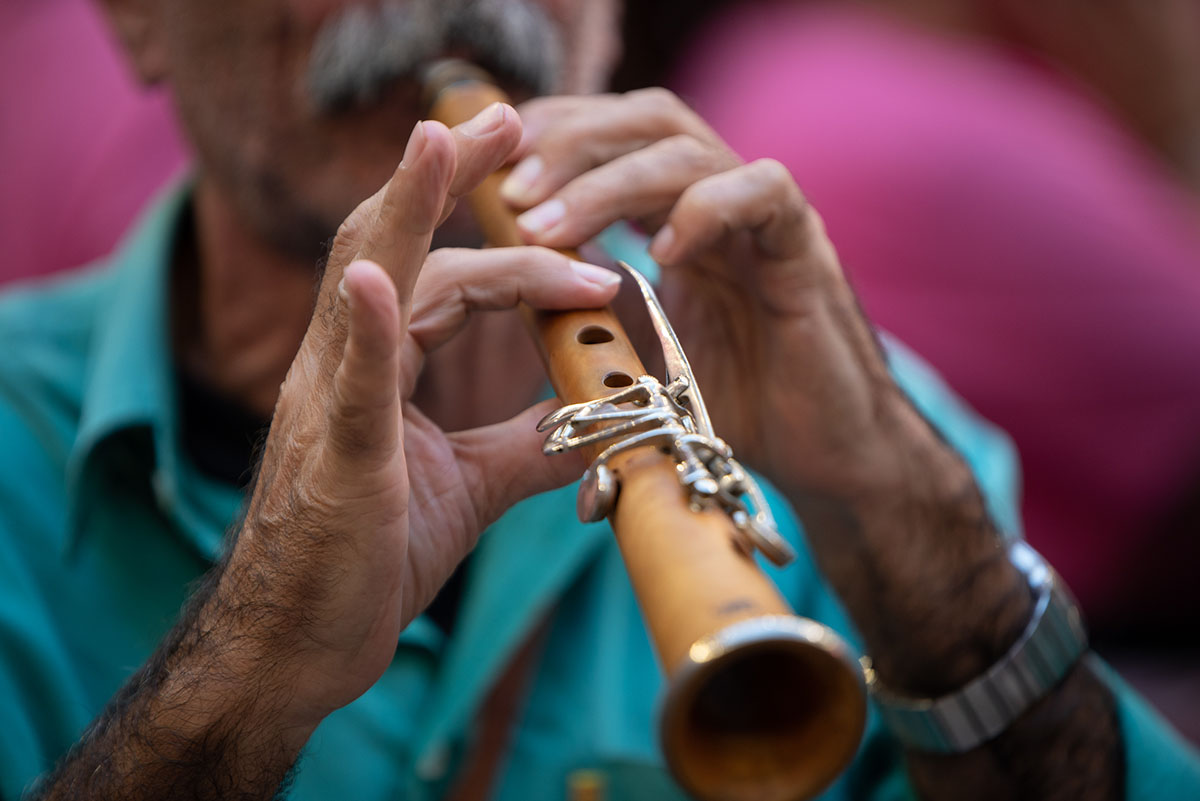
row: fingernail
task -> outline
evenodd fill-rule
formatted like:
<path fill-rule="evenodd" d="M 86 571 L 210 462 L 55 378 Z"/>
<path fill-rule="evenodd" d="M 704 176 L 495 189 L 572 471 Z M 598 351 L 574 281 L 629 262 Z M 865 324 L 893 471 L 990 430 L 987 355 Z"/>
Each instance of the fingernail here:
<path fill-rule="evenodd" d="M 525 200 L 543 171 L 544 163 L 541 157 L 535 154 L 527 157 L 519 162 L 512 170 L 500 187 L 500 193 L 505 200 L 514 203 L 519 203 Z"/>
<path fill-rule="evenodd" d="M 541 234 L 556 226 L 563 219 L 566 210 L 564 201 L 556 198 L 538 205 L 517 217 L 518 226 L 528 233 L 535 235 Z"/>
<path fill-rule="evenodd" d="M 570 266 L 577 276 L 588 282 L 601 287 L 606 288 L 619 284 L 622 280 L 620 275 L 602 267 L 579 261 L 571 260 Z"/>
<path fill-rule="evenodd" d="M 407 144 L 405 152 L 401 164 L 403 166 L 411 166 L 413 162 L 419 157 L 424 148 L 426 139 L 423 127 L 423 122 L 418 122 L 414 127 Z"/>
<path fill-rule="evenodd" d="M 648 249 L 652 257 L 658 261 L 663 261 L 670 257 L 670 253 L 674 246 L 676 238 L 676 234 L 674 229 L 670 224 L 666 224 L 660 229 L 651 242 Z"/>
<path fill-rule="evenodd" d="M 350 295 L 345 283 L 345 277 L 343 277 L 339 282 L 337 286 L 337 292 L 342 302 L 343 302 L 349 305 L 350 301 Z"/>
<path fill-rule="evenodd" d="M 471 119 L 461 125 L 460 132 L 471 137 L 479 137 L 492 132 L 500 126 L 505 116 L 504 108 L 501 103 L 495 102 L 484 109 Z"/>

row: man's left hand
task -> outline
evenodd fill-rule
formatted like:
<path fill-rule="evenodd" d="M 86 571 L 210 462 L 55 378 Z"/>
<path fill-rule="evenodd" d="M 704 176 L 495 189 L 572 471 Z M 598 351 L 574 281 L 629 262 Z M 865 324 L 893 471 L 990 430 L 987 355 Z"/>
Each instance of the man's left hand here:
<path fill-rule="evenodd" d="M 664 268 L 660 294 L 697 373 L 718 430 L 744 461 L 762 471 L 794 499 L 890 492 L 901 470 L 893 455 L 897 438 L 930 439 L 930 433 L 892 383 L 871 329 L 861 315 L 819 218 L 782 164 L 768 159 L 744 164 L 700 118 L 671 93 L 654 88 L 619 96 L 549 98 L 532 101 L 519 109 L 526 127 L 518 161 L 503 191 L 510 202 L 527 210 L 518 220 L 530 242 L 550 246 L 577 246 L 619 219 L 633 219 L 654 235 L 650 253 Z"/>

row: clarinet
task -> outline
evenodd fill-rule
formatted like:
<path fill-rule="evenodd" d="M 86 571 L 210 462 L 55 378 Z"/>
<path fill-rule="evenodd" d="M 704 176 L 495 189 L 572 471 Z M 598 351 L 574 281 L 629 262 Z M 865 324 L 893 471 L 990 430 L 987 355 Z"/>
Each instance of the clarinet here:
<path fill-rule="evenodd" d="M 668 684 L 659 726 L 661 746 L 669 770 L 684 789 L 701 800 L 790 801 L 815 797 L 845 769 L 857 750 L 864 728 L 866 701 L 862 668 L 839 635 L 819 623 L 796 616 L 754 559 L 756 550 L 778 565 L 791 561 L 795 553 L 777 531 L 762 490 L 714 432 L 690 366 L 648 281 L 625 264 L 621 265 L 640 288 L 663 349 L 667 372 L 665 383 L 649 375 L 612 309 L 545 312 L 522 306 L 521 313 L 539 349 L 551 383 L 564 406 L 543 420 L 547 454 L 579 449 L 590 462 L 579 489 L 578 512 L 583 521 L 609 519 Z M 451 127 L 466 121 L 491 104 L 508 100 L 485 72 L 463 61 L 446 60 L 428 67 L 424 80 L 429 116 Z M 467 199 L 480 229 L 491 246 L 522 246 L 515 213 L 498 193 L 507 167 L 486 178 Z"/>

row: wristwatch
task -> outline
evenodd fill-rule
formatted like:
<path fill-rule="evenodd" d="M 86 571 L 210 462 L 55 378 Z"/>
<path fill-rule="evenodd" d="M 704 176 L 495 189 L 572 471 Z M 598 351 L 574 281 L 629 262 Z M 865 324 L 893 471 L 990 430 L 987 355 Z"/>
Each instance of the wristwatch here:
<path fill-rule="evenodd" d="M 957 691 L 934 699 L 913 699 L 894 694 L 881 685 L 867 658 L 863 662 L 868 686 L 886 726 L 909 748 L 933 753 L 950 754 L 966 752 L 998 736 L 1031 705 L 1051 691 L 1067 675 L 1087 650 L 1087 634 L 1074 598 L 1051 567 L 1025 542 L 1017 539 L 1008 545 L 1011 561 L 1027 579 L 1036 598 L 1032 618 L 1018 641 L 989 669 Z"/>

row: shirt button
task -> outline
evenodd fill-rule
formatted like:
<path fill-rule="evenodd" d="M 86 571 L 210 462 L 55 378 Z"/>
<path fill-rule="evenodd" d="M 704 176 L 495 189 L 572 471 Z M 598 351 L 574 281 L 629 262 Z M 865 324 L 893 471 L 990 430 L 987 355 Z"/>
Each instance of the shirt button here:
<path fill-rule="evenodd" d="M 420 780 L 427 782 L 433 782 L 438 781 L 445 777 L 449 769 L 450 757 L 450 750 L 447 742 L 438 742 L 428 748 L 418 761 L 415 767 L 415 773 Z"/>
<path fill-rule="evenodd" d="M 607 783 L 605 774 L 597 770 L 591 769 L 580 769 L 571 772 L 567 777 L 567 801 L 605 801 Z"/>
<path fill-rule="evenodd" d="M 166 473 L 162 468 L 156 468 L 151 475 L 151 487 L 160 510 L 166 511 L 172 506 L 174 501 L 172 489 Z"/>

